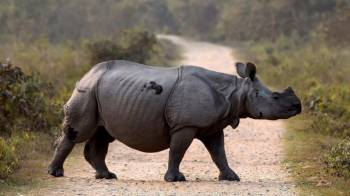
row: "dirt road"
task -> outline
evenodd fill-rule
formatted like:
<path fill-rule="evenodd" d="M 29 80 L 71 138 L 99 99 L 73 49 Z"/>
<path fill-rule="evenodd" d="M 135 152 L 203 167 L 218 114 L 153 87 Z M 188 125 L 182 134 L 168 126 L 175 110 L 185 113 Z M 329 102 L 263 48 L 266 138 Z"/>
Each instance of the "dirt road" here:
<path fill-rule="evenodd" d="M 247 119 L 242 121 L 238 128 L 234 130 L 228 127 L 225 131 L 226 150 L 230 165 L 241 178 L 241 182 L 217 181 L 218 171 L 203 145 L 198 140 L 194 141 L 184 157 L 181 168 L 188 181 L 176 183 L 167 183 L 163 181 L 163 176 L 166 170 L 168 154 L 168 150 L 151 154 L 144 153 L 133 150 L 116 141 L 111 144 L 107 159 L 107 164 L 112 172 L 116 172 L 119 180 L 95 180 L 93 171 L 82 156 L 68 159 L 65 165 L 65 178 L 49 178 L 49 182 L 47 187 L 34 190 L 29 194 L 42 195 L 295 195 L 294 186 L 281 166 L 281 161 L 283 154 L 281 144 L 281 136 L 285 130 L 281 121 L 259 121 Z M 231 54 L 231 49 L 226 47 L 208 43 L 194 42 L 173 36 L 161 36 L 174 42 L 183 48 L 184 58 L 181 63 L 202 66 L 209 69 L 229 73 L 234 73 L 234 60 Z"/>

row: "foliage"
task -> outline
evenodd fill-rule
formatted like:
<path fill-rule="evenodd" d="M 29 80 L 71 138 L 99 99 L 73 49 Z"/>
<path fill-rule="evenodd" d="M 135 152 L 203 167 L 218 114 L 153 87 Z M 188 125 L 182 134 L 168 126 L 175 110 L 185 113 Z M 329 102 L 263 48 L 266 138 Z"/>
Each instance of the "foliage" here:
<path fill-rule="evenodd" d="M 222 4 L 226 4 L 227 0 L 223 1 L 209 0 L 183 0 L 177 1 L 171 0 L 167 0 L 167 5 L 172 17 L 174 22 L 172 32 L 178 32 L 185 35 L 192 37 L 199 38 L 209 38 L 216 31 L 216 27 L 220 19 L 221 9 L 222 11 L 224 7 L 219 6 Z"/>
<path fill-rule="evenodd" d="M 218 24 L 220 29 L 229 39 L 252 40 L 274 40 L 282 35 L 289 36 L 294 34 L 306 36 L 314 29 L 316 28 L 321 21 L 326 19 L 335 14 L 337 7 L 337 3 L 342 1 L 332 0 L 318 0 L 320 1 L 306 0 L 302 1 L 298 0 L 262 0 L 245 1 L 243 0 L 237 0 L 235 1 L 228 1 L 230 6 L 223 12 L 222 22 Z M 231 10 L 232 6 L 235 9 Z"/>
<path fill-rule="evenodd" d="M 155 36 L 146 31 L 136 30 L 137 31 L 128 30 L 124 30 L 118 38 L 118 39 L 114 41 L 110 40 L 100 40 L 92 42 L 87 43 L 87 47 L 90 58 L 90 64 L 93 65 L 103 61 L 120 59 L 127 60 L 132 60 L 141 63 L 146 63 L 146 62 L 154 52 L 154 48 L 157 43 Z"/>
<path fill-rule="evenodd" d="M 115 35 L 123 29 L 139 26 L 152 30 L 165 30 L 172 27 L 174 23 L 173 19 L 164 1 L 152 0 L 145 1 L 141 0 L 130 1 L 126 0 L 118 0 L 120 1 L 108 0 L 99 1 L 93 0 L 77 0 L 73 1 L 67 0 L 56 1 L 34 0 L 2 0 L 0 4 L 0 35 L 6 40 L 10 39 L 13 35 L 16 40 L 20 39 L 22 41 L 35 40 L 42 37 L 47 37 L 50 42 L 59 43 L 69 40 L 78 42 L 87 38 L 103 37 Z"/>
<path fill-rule="evenodd" d="M 15 150 L 14 146 L 13 146 L 0 137 L 0 179 L 4 179 L 5 178 L 10 174 L 14 172 L 14 171 L 18 166 L 18 157 L 14 154 L 16 153 Z"/>
<path fill-rule="evenodd" d="M 56 44 L 52 43 L 46 38 L 42 38 L 29 42 L 22 42 L 19 40 L 12 42 L 9 41 L 1 45 L 0 50 L 0 58 L 7 58 L 11 59 L 12 63 L 20 66 L 23 72 L 31 74 L 32 73 L 42 81 L 47 81 L 53 84 L 50 88 L 55 92 L 67 87 L 73 86 L 77 79 L 89 68 L 86 55 L 79 44 L 74 44 L 68 41 L 63 43 Z"/>
<path fill-rule="evenodd" d="M 4 137 L 0 137 L 0 179 L 5 179 L 14 173 L 19 169 L 25 168 L 30 170 L 26 174 L 27 181 L 32 180 L 31 177 L 36 170 L 40 173 L 43 171 L 44 167 L 38 168 L 41 163 L 39 162 L 47 162 L 42 157 L 47 157 L 48 155 L 52 156 L 52 149 L 51 145 L 54 138 L 52 134 L 48 134 L 44 132 L 29 132 L 17 131 L 12 133 L 12 136 L 9 138 Z M 35 160 L 37 163 L 33 166 L 36 168 L 26 168 L 29 160 Z"/>
<path fill-rule="evenodd" d="M 318 132 L 322 132 L 326 134 L 343 137 L 350 136 L 350 121 L 349 123 L 350 115 L 350 90 L 348 85 L 338 85 L 328 87 L 330 86 L 312 88 L 307 98 L 305 104 L 307 111 L 311 116 L 312 123 L 311 126 L 312 130 Z"/>
<path fill-rule="evenodd" d="M 298 191 L 300 191 L 298 195 L 322 195 L 326 196 L 331 195 L 350 195 L 350 180 L 336 174 L 336 170 L 329 168 L 325 162 L 325 155 L 329 154 L 329 152 L 332 146 L 336 146 L 342 139 L 328 135 L 319 134 L 305 129 L 308 125 L 308 116 L 303 115 L 289 120 L 288 126 L 288 130 L 285 134 L 284 141 L 286 153 L 284 164 L 291 175 Z"/>
<path fill-rule="evenodd" d="M 154 35 L 147 31 L 140 29 L 128 29 L 122 31 L 119 35 L 117 39 L 106 39 L 94 41 L 87 42 L 85 46 L 88 52 L 90 60 L 90 64 L 93 65 L 103 61 L 114 60 L 118 59 L 121 60 L 128 60 L 136 62 L 143 64 L 160 65 L 164 66 L 168 62 L 175 59 L 176 57 L 176 47 L 168 43 L 165 45 L 160 42 Z M 166 56 L 172 49 L 175 56 Z M 168 47 L 167 49 L 164 47 Z"/>
<path fill-rule="evenodd" d="M 57 124 L 57 114 L 53 112 L 54 105 L 50 104 L 45 96 L 50 95 L 50 85 L 41 82 L 35 77 L 24 74 L 19 67 L 14 67 L 10 64 L 0 64 L 0 92 L 2 92 L 0 96 L 0 135 L 11 136 L 11 132 L 15 130 L 30 131 L 48 131 L 53 124 Z"/>
<path fill-rule="evenodd" d="M 280 88 L 292 85 L 301 97 L 304 105 L 304 113 L 308 114 L 312 123 L 307 129 L 315 132 L 340 136 L 346 136 L 350 135 L 349 127 L 350 123 L 348 120 L 350 116 L 350 89 L 348 88 L 350 68 L 349 66 L 344 66 L 344 62 L 350 61 L 350 54 L 342 49 L 333 48 L 322 41 L 322 38 L 313 38 L 316 39 L 305 44 L 300 38 L 289 39 L 283 36 L 274 43 L 261 44 L 253 49 L 256 60 L 263 68 L 259 69 L 259 73 L 264 79 L 268 83 Z"/>
<path fill-rule="evenodd" d="M 30 132 L 43 132 L 52 136 L 53 129 L 57 129 L 61 117 L 60 112 L 56 105 L 49 101 L 53 93 L 49 85 L 40 81 L 35 75 L 31 76 L 26 74 L 18 67 L 13 66 L 10 64 L 0 64 L 0 120 L 0 178 L 4 178 L 15 171 L 19 166 L 21 160 L 25 157 L 27 153 L 23 153 L 31 142 L 32 138 Z"/>
<path fill-rule="evenodd" d="M 204 38 L 220 41 L 274 40 L 282 35 L 289 36 L 294 34 L 307 37 L 316 29 L 326 32 L 329 39 L 336 42 L 347 42 L 346 39 L 338 39 L 339 35 L 345 38 L 349 33 L 349 10 L 350 2 L 345 0 L 248 0 L 166 0 L 162 1 L 158 0 L 121 0 L 117 1 L 109 0 L 98 1 L 92 0 L 77 0 L 73 1 L 67 0 L 56 1 L 34 0 L 2 0 L 0 4 L 0 40 L 35 40 L 42 37 L 47 37 L 50 42 L 59 43 L 69 40 L 74 42 L 97 37 L 108 37 L 118 34 L 121 30 L 138 26 L 150 31 L 159 33 L 166 32 L 177 33 L 193 37 Z"/>
<path fill-rule="evenodd" d="M 350 91 L 349 86 L 350 80 L 349 76 L 350 72 L 350 67 L 347 63 L 350 59 L 349 47 L 343 46 L 335 46 L 327 38 L 324 34 L 316 33 L 307 38 L 296 36 L 288 37 L 284 36 L 280 37 L 273 42 L 269 41 L 263 42 L 252 47 L 250 51 L 255 60 L 261 67 L 258 71 L 263 80 L 272 85 L 278 88 L 289 86 L 293 87 L 302 100 L 303 106 L 303 113 L 296 120 L 292 120 L 291 124 L 295 125 L 299 125 L 298 129 L 292 128 L 289 134 L 294 136 L 286 143 L 292 143 L 287 148 L 287 161 L 296 166 L 292 168 L 297 181 L 303 183 L 302 189 L 307 193 L 312 190 L 330 193 L 334 193 L 345 190 L 348 183 L 342 181 L 349 178 L 348 171 L 348 139 L 336 145 L 337 141 L 350 136 Z M 332 189 L 323 184 L 334 184 Z M 303 138 L 303 135 L 307 135 L 313 138 Z M 327 168 L 334 172 L 327 174 Z M 318 179 L 318 182 L 312 182 L 314 178 Z M 333 146 L 330 151 L 327 150 L 329 146 Z"/>
<path fill-rule="evenodd" d="M 333 170 L 337 175 L 344 176 L 348 178 L 350 178 L 350 139 L 348 138 L 343 140 L 337 144 L 333 146 L 325 156 L 326 162 L 329 168 Z"/>
<path fill-rule="evenodd" d="M 89 53 L 90 59 L 90 64 L 93 65 L 97 64 L 97 63 L 110 60 L 119 59 L 119 58 L 123 59 L 122 54 L 122 50 L 117 44 L 110 40 L 99 40 L 101 41 L 88 42 L 86 46 Z"/>

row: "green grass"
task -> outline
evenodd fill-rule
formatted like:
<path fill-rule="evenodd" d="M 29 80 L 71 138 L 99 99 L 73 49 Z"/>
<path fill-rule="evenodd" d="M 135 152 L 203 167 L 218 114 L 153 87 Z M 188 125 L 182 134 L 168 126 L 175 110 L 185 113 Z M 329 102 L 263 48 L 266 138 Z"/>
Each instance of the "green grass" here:
<path fill-rule="evenodd" d="M 348 63 L 350 58 L 350 47 L 333 47 L 319 35 L 306 40 L 296 37 L 280 37 L 275 42 L 269 41 L 251 44 L 246 44 L 243 58 L 251 60 L 256 62 L 258 67 L 257 71 L 262 80 L 271 87 L 282 89 L 291 85 L 303 103 L 303 114 L 288 120 L 288 130 L 285 136 L 285 148 L 286 154 L 285 161 L 296 183 L 301 195 L 350 195 L 350 180 L 348 176 L 350 170 L 348 149 L 350 132 L 350 105 L 349 82 L 350 67 Z"/>
<path fill-rule="evenodd" d="M 339 177 L 331 173 L 327 168 L 327 166 L 324 161 L 324 154 L 328 152 L 330 147 L 338 142 L 342 139 L 334 137 L 320 134 L 316 132 L 305 130 L 309 123 L 307 115 L 304 114 L 296 118 L 289 120 L 287 124 L 289 128 L 284 141 L 286 153 L 285 161 L 288 169 L 292 172 L 292 176 L 296 182 L 298 191 L 302 195 L 323 195 L 327 196 L 336 195 L 350 195 L 350 180 L 343 177 Z"/>
<path fill-rule="evenodd" d="M 13 174 L 4 180 L 0 180 L 0 196 L 5 195 L 16 195 L 30 192 L 35 195 L 35 192 L 40 190 L 43 187 L 49 186 L 53 177 L 47 174 L 47 168 L 50 162 L 54 152 L 53 146 L 52 148 L 51 145 L 52 138 L 47 138 L 50 136 L 41 134 L 41 135 L 36 137 L 35 144 L 42 149 L 46 149 L 40 152 L 36 152 L 31 150 L 26 150 L 22 149 L 22 153 L 23 152 L 27 151 L 28 155 L 25 160 L 23 160 L 20 168 Z M 79 144 L 75 146 L 72 152 L 67 159 L 75 159 L 80 156 L 82 156 L 83 148 L 83 144 Z"/>
<path fill-rule="evenodd" d="M 41 133 L 36 133 L 31 135 L 31 141 L 25 141 L 21 140 L 21 143 L 16 151 L 17 153 L 21 154 L 19 167 L 17 171 L 0 182 L 0 193 L 5 195 L 14 194 L 18 192 L 23 192 L 28 189 L 34 187 L 38 186 L 42 186 L 45 182 L 45 180 L 48 176 L 46 171 L 52 152 L 53 147 L 50 147 L 53 139 L 49 135 Z"/>

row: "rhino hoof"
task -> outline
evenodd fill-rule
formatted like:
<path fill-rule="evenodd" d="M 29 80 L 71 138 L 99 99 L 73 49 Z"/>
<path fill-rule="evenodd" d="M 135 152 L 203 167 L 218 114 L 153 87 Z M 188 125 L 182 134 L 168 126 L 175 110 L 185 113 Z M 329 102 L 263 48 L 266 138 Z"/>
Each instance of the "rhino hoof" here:
<path fill-rule="evenodd" d="M 221 172 L 219 176 L 219 180 L 235 181 L 240 181 L 240 178 L 239 177 L 235 172 L 231 171 L 230 172 L 222 173 Z"/>
<path fill-rule="evenodd" d="M 62 168 L 58 168 L 52 169 L 54 168 L 49 168 L 48 171 L 49 174 L 55 177 L 60 177 L 64 176 L 64 169 Z"/>
<path fill-rule="evenodd" d="M 186 181 L 186 179 L 184 175 L 180 172 L 167 172 L 164 177 L 164 180 L 168 182 L 175 182 L 182 181 Z"/>
<path fill-rule="evenodd" d="M 97 173 L 95 176 L 96 179 L 117 179 L 117 178 L 116 174 L 115 174 L 111 172 L 107 171 L 108 172 Z"/>

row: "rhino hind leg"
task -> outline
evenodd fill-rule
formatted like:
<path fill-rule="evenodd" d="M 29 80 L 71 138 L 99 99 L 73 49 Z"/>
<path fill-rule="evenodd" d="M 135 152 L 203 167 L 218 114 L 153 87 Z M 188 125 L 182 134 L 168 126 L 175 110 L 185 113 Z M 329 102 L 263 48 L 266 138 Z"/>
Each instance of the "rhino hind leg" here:
<path fill-rule="evenodd" d="M 96 132 L 95 133 L 88 141 L 85 146 L 84 150 L 84 154 L 85 158 L 89 163 L 96 171 L 95 179 L 101 179 L 103 178 L 108 179 L 116 179 L 117 177 L 115 174 L 109 171 L 105 162 L 106 154 L 107 156 L 108 147 L 110 142 L 114 141 L 114 138 L 108 133 L 104 127 L 98 127 Z"/>
<path fill-rule="evenodd" d="M 48 168 L 48 173 L 53 176 L 56 177 L 60 177 L 64 175 L 63 165 L 65 160 L 69 154 L 72 150 L 75 144 L 74 139 L 72 139 L 76 137 L 76 133 L 71 127 L 67 126 L 65 126 L 65 130 L 63 135 L 59 138 L 57 146 L 56 145 L 54 156 Z"/>
<path fill-rule="evenodd" d="M 96 130 L 98 117 L 97 114 L 97 108 L 96 101 L 91 91 L 86 92 L 82 93 L 75 90 L 71 98 L 64 107 L 64 115 L 65 115 L 63 123 L 63 134 L 58 143 L 55 150 L 54 156 L 50 164 L 48 169 L 48 173 L 56 177 L 59 177 L 64 175 L 63 165 L 65 160 L 72 150 L 75 144 L 85 141 L 92 137 Z"/>
<path fill-rule="evenodd" d="M 199 138 L 203 143 L 209 152 L 211 156 L 212 159 L 220 171 L 219 180 L 238 181 L 240 181 L 240 179 L 236 173 L 229 167 L 226 156 L 224 146 L 224 134 L 222 130 L 211 135 L 205 137 Z"/>

